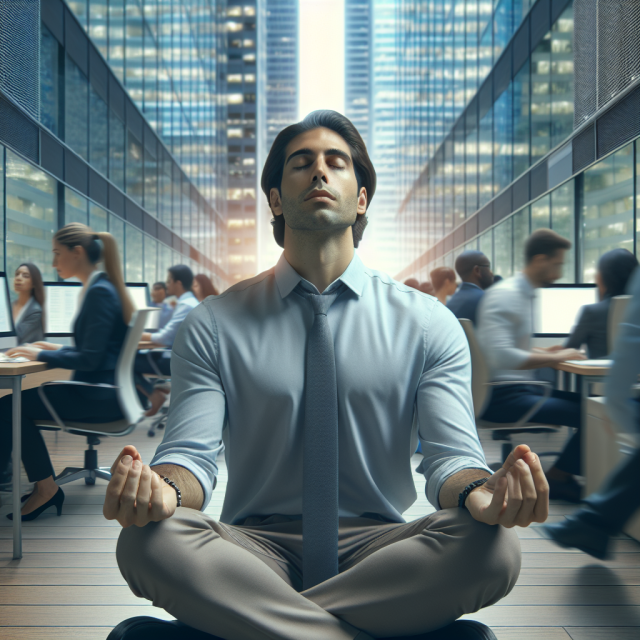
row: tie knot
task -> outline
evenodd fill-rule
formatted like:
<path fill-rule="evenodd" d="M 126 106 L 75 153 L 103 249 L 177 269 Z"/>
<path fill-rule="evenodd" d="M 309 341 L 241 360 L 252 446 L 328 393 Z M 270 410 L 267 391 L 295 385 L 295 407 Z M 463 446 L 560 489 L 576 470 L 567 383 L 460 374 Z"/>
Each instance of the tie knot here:
<path fill-rule="evenodd" d="M 312 306 L 315 315 L 326 315 L 328 310 L 332 303 L 335 298 L 335 295 L 321 295 L 309 293 L 305 293 L 305 295 L 309 300 Z"/>

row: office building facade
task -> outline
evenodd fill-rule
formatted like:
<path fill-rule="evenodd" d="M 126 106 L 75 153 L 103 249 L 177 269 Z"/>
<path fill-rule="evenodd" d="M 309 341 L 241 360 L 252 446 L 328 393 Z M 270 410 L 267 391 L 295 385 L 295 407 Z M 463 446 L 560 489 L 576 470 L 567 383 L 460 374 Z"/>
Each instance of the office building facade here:
<path fill-rule="evenodd" d="M 0 244 L 2 269 L 11 276 L 19 262 L 30 259 L 40 267 L 46 280 L 57 279 L 51 264 L 51 238 L 57 229 L 73 220 L 86 223 L 97 231 L 108 230 L 119 242 L 126 281 L 151 283 L 165 278 L 167 266 L 182 262 L 211 277 L 219 288 L 228 286 L 225 238 L 226 170 L 226 107 L 220 89 L 220 77 L 224 83 L 225 46 L 221 3 L 104 0 L 38 2 L 27 0 L 0 8 L 0 23 L 8 38 L 4 38 L 3 73 L 0 78 L 0 171 L 3 175 L 1 199 L 6 236 Z"/>
<path fill-rule="evenodd" d="M 522 267 L 524 239 L 536 228 L 552 228 L 575 243 L 566 263 L 564 282 L 593 282 L 598 257 L 611 248 L 622 247 L 637 252 L 640 150 L 637 140 L 640 132 L 637 116 L 640 98 L 640 58 L 637 45 L 640 7 L 637 3 L 612 3 L 601 0 L 502 0 L 495 2 L 448 1 L 412 2 L 398 2 L 398 23 L 407 27 L 399 31 L 398 46 L 406 50 L 398 75 L 398 162 L 403 199 L 397 213 L 402 267 L 395 277 L 428 280 L 430 270 L 438 266 L 453 266 L 456 256 L 465 249 L 478 248 L 490 257 L 496 273 L 507 277 Z"/>

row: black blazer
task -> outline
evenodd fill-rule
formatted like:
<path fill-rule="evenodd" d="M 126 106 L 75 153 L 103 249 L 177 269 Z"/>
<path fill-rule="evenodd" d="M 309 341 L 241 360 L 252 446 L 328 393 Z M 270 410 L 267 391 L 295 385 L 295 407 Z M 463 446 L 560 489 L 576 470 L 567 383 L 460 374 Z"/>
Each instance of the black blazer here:
<path fill-rule="evenodd" d="M 569 337 L 565 346 L 568 348 L 574 348 L 578 349 L 581 345 L 586 343 L 588 348 L 588 357 L 591 359 L 605 358 L 609 352 L 607 342 L 607 333 L 608 317 L 611 300 L 611 297 L 607 297 L 600 301 L 600 302 L 584 306 L 576 324 Z"/>
<path fill-rule="evenodd" d="M 54 351 L 43 350 L 39 353 L 38 360 L 47 362 L 50 366 L 74 370 L 73 380 L 94 383 L 114 384 L 116 363 L 125 339 L 127 327 L 123 319 L 121 301 L 114 286 L 103 272 L 97 277 L 86 291 L 81 308 L 75 320 L 73 328 L 75 347 L 64 347 Z"/>
<path fill-rule="evenodd" d="M 26 306 L 19 320 L 16 324 L 15 329 L 19 345 L 27 343 L 31 343 L 44 340 L 44 331 L 42 321 L 42 307 L 33 296 Z"/>
<path fill-rule="evenodd" d="M 463 282 L 460 286 L 457 291 L 449 300 L 446 305 L 454 314 L 458 319 L 465 318 L 470 319 L 475 326 L 476 324 L 476 315 L 478 306 L 481 299 L 485 292 L 474 284 Z"/>

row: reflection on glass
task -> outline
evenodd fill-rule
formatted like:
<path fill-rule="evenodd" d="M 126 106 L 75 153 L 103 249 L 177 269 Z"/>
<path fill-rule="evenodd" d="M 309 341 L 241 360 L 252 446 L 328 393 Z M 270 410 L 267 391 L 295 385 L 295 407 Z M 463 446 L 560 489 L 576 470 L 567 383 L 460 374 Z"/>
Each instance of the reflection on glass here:
<path fill-rule="evenodd" d="M 551 66 L 550 55 L 550 34 L 547 34 L 531 55 L 531 163 L 533 164 L 550 150 L 551 144 L 550 73 Z"/>
<path fill-rule="evenodd" d="M 125 223 L 125 274 L 126 282 L 143 282 L 143 235 L 141 231 L 129 224 Z"/>
<path fill-rule="evenodd" d="M 155 216 L 158 209 L 158 168 L 156 159 L 152 153 L 145 147 L 144 152 L 144 208 L 150 213 Z"/>
<path fill-rule="evenodd" d="M 65 203 L 64 220 L 66 224 L 77 222 L 87 225 L 88 219 L 88 200 L 68 187 L 64 187 Z"/>
<path fill-rule="evenodd" d="M 88 80 L 67 54 L 65 58 L 65 141 L 72 149 L 86 160 L 88 159 Z"/>
<path fill-rule="evenodd" d="M 111 69 L 121 82 L 124 82 L 124 0 L 109 0 L 109 10 L 108 59 Z"/>
<path fill-rule="evenodd" d="M 90 203 L 89 210 L 89 225 L 93 231 L 98 232 L 108 231 L 108 226 L 107 211 L 96 204 Z"/>
<path fill-rule="evenodd" d="M 584 172 L 584 191 L 582 216 L 583 234 L 583 246 L 582 277 L 584 282 L 594 282 L 597 262 L 602 254 L 614 248 L 625 248 L 633 252 L 633 144 L 629 144 Z"/>
<path fill-rule="evenodd" d="M 144 189 L 143 178 L 143 151 L 141 142 L 128 130 L 127 155 L 126 188 L 127 194 L 131 196 L 138 204 L 143 205 L 143 193 Z"/>
<path fill-rule="evenodd" d="M 530 208 L 526 207 L 513 215 L 513 235 L 514 247 L 513 252 L 514 272 L 522 271 L 525 265 L 525 243 L 530 234 Z"/>
<path fill-rule="evenodd" d="M 551 228 L 572 243 L 572 247 L 565 252 L 565 266 L 563 272 L 563 276 L 559 282 L 564 283 L 571 283 L 575 282 L 574 255 L 575 257 L 575 202 L 575 190 L 574 181 L 572 180 L 556 188 L 551 194 Z"/>
<path fill-rule="evenodd" d="M 118 246 L 118 252 L 121 264 L 122 272 L 124 277 L 125 271 L 124 266 L 125 250 L 124 221 L 114 214 L 109 214 L 108 220 L 109 222 L 109 232 L 114 238 Z"/>
<path fill-rule="evenodd" d="M 166 281 L 168 269 L 175 264 L 173 261 L 173 253 L 171 248 L 164 244 L 159 244 L 158 263 L 158 280 Z"/>
<path fill-rule="evenodd" d="M 496 264 L 495 263 L 493 251 L 494 246 L 493 239 L 493 230 L 489 230 L 478 237 L 478 249 L 488 258 L 492 265 Z"/>
<path fill-rule="evenodd" d="M 158 242 L 149 236 L 144 235 L 144 281 L 151 287 L 158 279 L 157 265 L 158 259 Z"/>
<path fill-rule="evenodd" d="M 40 122 L 55 135 L 59 135 L 59 79 L 58 64 L 59 46 L 57 41 L 44 24 L 42 24 L 40 42 Z"/>
<path fill-rule="evenodd" d="M 530 84 L 529 59 L 515 76 L 513 83 L 513 179 L 517 178 L 529 168 L 530 142 Z"/>
<path fill-rule="evenodd" d="M 57 274 L 51 266 L 51 251 L 53 235 L 57 227 L 57 185 L 55 180 L 42 171 L 29 164 L 10 151 L 6 149 L 6 225 L 7 231 L 6 254 L 6 271 L 13 274 L 18 265 L 25 261 L 32 261 L 39 267 L 45 280 L 57 280 Z"/>
<path fill-rule="evenodd" d="M 497 224 L 493 231 L 494 235 L 494 247 L 495 261 L 493 270 L 495 274 L 501 275 L 504 278 L 510 277 L 513 273 L 513 216 Z"/>
<path fill-rule="evenodd" d="M 108 108 L 106 103 L 90 85 L 89 92 L 90 112 L 89 160 L 92 166 L 99 172 L 106 176 L 108 175 Z"/>
<path fill-rule="evenodd" d="M 478 206 L 482 207 L 492 199 L 493 195 L 493 142 L 492 138 L 493 128 L 493 112 L 491 108 L 480 122 L 479 132 L 478 157 L 479 193 L 479 201 Z"/>
<path fill-rule="evenodd" d="M 4 147 L 0 144 L 0 269 L 5 270 L 4 259 L 4 249 L 5 245 L 4 230 L 5 225 L 4 214 Z"/>
<path fill-rule="evenodd" d="M 474 213 L 478 208 L 478 129 L 474 127 L 467 135 L 465 143 L 465 160 L 466 178 L 465 182 L 466 190 L 466 216 L 468 217 Z"/>
<path fill-rule="evenodd" d="M 494 44 L 493 48 L 494 54 L 494 60 L 497 60 L 500 55 L 507 45 L 513 32 L 513 0 L 500 0 L 494 15 Z"/>
<path fill-rule="evenodd" d="M 109 110 L 109 177 L 112 182 L 117 185 L 120 189 L 124 190 L 125 164 L 125 145 L 124 141 L 125 131 L 124 123 L 120 119 L 113 110 Z"/>
<path fill-rule="evenodd" d="M 551 224 L 550 217 L 550 201 L 549 194 L 539 199 L 531 205 L 531 232 L 541 228 L 550 228 Z"/>
<path fill-rule="evenodd" d="M 512 97 L 512 84 L 499 96 L 494 105 L 494 193 L 498 193 L 512 182 L 512 162 L 513 154 L 512 150 L 513 130 Z"/>
<path fill-rule="evenodd" d="M 571 134 L 573 130 L 574 114 L 574 88 L 573 75 L 574 71 L 573 56 L 573 8 L 571 4 L 563 13 L 553 26 L 551 32 L 551 110 L 552 132 L 551 147 L 556 146 Z"/>

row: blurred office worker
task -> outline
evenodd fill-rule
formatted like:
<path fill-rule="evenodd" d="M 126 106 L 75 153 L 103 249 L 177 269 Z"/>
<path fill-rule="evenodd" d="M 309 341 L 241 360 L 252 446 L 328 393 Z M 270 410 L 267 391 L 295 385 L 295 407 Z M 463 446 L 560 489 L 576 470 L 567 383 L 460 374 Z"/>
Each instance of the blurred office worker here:
<path fill-rule="evenodd" d="M 193 294 L 194 294 L 199 302 L 203 301 L 206 298 L 211 295 L 217 295 L 219 293 L 208 276 L 204 274 L 198 274 L 194 276 L 192 287 Z"/>
<path fill-rule="evenodd" d="M 447 298 L 455 293 L 457 287 L 455 271 L 448 267 L 439 267 L 430 272 L 431 283 L 435 291 L 433 295 L 442 303 L 446 305 Z"/>
<path fill-rule="evenodd" d="M 620 463 L 607 478 L 598 492 L 587 497 L 580 509 L 565 518 L 564 522 L 543 527 L 543 534 L 565 547 L 575 547 L 600 559 L 609 558 L 608 545 L 611 537 L 620 533 L 627 523 L 640 507 L 640 403 L 634 390 L 640 373 L 640 270 L 636 270 L 628 291 L 632 296 L 619 329 L 612 356 L 613 364 L 606 381 L 605 391 L 607 400 L 607 411 L 620 431 L 635 435 L 635 451 Z"/>
<path fill-rule="evenodd" d="M 480 302 L 477 317 L 479 342 L 491 370 L 493 382 L 514 382 L 494 387 L 489 403 L 482 416 L 485 420 L 498 423 L 514 423 L 541 399 L 542 390 L 539 386 L 522 384 L 534 380 L 533 369 L 549 367 L 566 360 L 585 359 L 578 350 L 559 347 L 531 350 L 531 339 L 533 332 L 533 304 L 536 288 L 547 286 L 561 278 L 565 253 L 571 246 L 570 242 L 549 229 L 539 229 L 528 238 L 525 248 L 525 267 L 522 272 L 489 288 Z M 573 475 L 580 474 L 580 439 L 581 407 L 580 394 L 554 390 L 552 395 L 529 420 L 536 422 L 578 428 L 553 467 L 547 473 L 551 497 L 577 502 L 580 497 L 580 487 Z"/>
<path fill-rule="evenodd" d="M 607 336 L 608 317 L 611 300 L 616 296 L 624 295 L 629 281 L 639 263 L 637 259 L 628 249 L 616 248 L 602 255 L 598 262 L 596 280 L 600 301 L 583 307 L 576 325 L 566 343 L 565 347 L 578 349 L 586 343 L 588 357 L 594 359 L 603 358 L 608 355 Z"/>
<path fill-rule="evenodd" d="M 435 296 L 435 290 L 432 283 L 429 281 L 425 281 L 420 283 L 418 288 L 422 292 L 428 295 Z"/>
<path fill-rule="evenodd" d="M 158 330 L 164 328 L 171 318 L 175 308 L 166 301 L 167 296 L 166 285 L 164 282 L 157 282 L 152 286 L 151 293 L 151 297 L 152 301 L 151 306 L 160 308 L 160 312 L 158 322 Z"/>
<path fill-rule="evenodd" d="M 494 277 L 489 259 L 481 251 L 465 251 L 455 260 L 455 269 L 462 282 L 455 294 L 449 299 L 447 306 L 457 318 L 466 318 L 476 324 L 476 315 L 477 307 L 486 289 L 494 283 Z"/>
<path fill-rule="evenodd" d="M 59 230 L 53 237 L 53 265 L 62 279 L 77 277 L 83 284 L 82 301 L 73 326 L 74 347 L 44 342 L 38 342 L 8 350 L 8 354 L 48 363 L 52 367 L 74 370 L 73 380 L 90 384 L 114 384 L 116 365 L 133 311 L 133 305 L 124 283 L 115 239 L 107 232 L 94 233 L 87 225 L 72 223 Z M 33 519 L 50 506 L 56 506 L 59 513 L 65 496 L 54 480 L 54 470 L 42 436 L 33 419 L 54 420 L 40 397 L 38 388 L 22 391 L 22 459 L 30 482 L 36 482 L 36 488 L 22 508 L 23 519 Z M 114 389 L 77 385 L 62 385 L 46 388 L 46 397 L 62 420 L 95 423 L 118 420 L 123 417 Z M 12 451 L 12 400 L 10 395 L 0 399 L 0 470 L 6 466 Z M 105 272 L 96 268 L 100 260 L 104 262 Z"/>
<path fill-rule="evenodd" d="M 38 267 L 30 262 L 25 262 L 16 269 L 14 277 L 14 290 L 19 296 L 12 306 L 12 312 L 18 344 L 30 343 L 44 340 L 45 316 L 45 291 L 42 276 Z"/>

